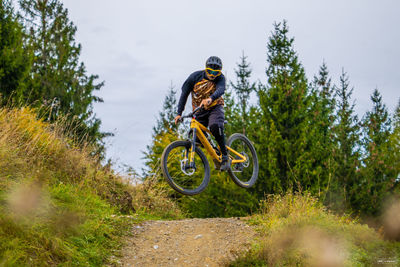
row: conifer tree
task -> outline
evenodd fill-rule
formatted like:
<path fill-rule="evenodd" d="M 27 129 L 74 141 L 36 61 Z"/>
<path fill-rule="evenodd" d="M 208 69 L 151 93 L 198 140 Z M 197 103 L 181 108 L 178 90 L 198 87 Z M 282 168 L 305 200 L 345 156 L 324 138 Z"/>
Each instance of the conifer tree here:
<path fill-rule="evenodd" d="M 329 201 L 332 203 L 336 202 L 336 208 L 351 208 L 351 198 L 357 193 L 354 191 L 358 179 L 359 159 L 359 140 L 360 128 L 358 118 L 355 114 L 354 107 L 356 105 L 350 103 L 353 90 L 353 88 L 349 89 L 349 79 L 347 73 L 342 69 L 339 86 L 335 86 L 335 90 L 337 102 L 337 112 L 336 117 L 337 119 L 334 130 L 335 136 L 335 141 L 337 144 L 337 148 L 334 152 L 335 161 L 338 165 L 334 180 L 331 187 L 332 197 Z"/>
<path fill-rule="evenodd" d="M 283 23 L 275 23 L 273 32 L 268 43 L 268 67 L 266 71 L 268 79 L 268 84 L 260 88 L 259 92 L 260 104 L 263 115 L 262 122 L 259 126 L 261 133 L 260 145 L 258 153 L 260 157 L 260 181 L 256 184 L 259 194 L 284 191 L 291 189 L 295 190 L 308 189 L 314 191 L 311 187 L 315 184 L 311 175 L 312 158 L 308 149 L 309 140 L 308 132 L 309 116 L 308 111 L 310 107 L 307 81 L 304 70 L 293 47 L 294 38 L 289 38 L 287 24 L 285 20 Z"/>
<path fill-rule="evenodd" d="M 224 98 L 224 104 L 225 118 L 228 122 L 229 123 L 225 125 L 225 135 L 229 135 L 236 132 L 240 129 L 240 125 L 237 123 L 240 121 L 238 105 L 237 104 L 234 97 L 234 93 L 229 84 L 227 84 L 223 98 Z"/>
<path fill-rule="evenodd" d="M 312 153 L 313 161 L 313 174 L 316 178 L 316 181 L 320 190 L 317 194 L 321 197 L 325 197 L 325 195 L 329 189 L 333 178 L 336 165 L 332 154 L 335 148 L 335 143 L 333 140 L 333 127 L 335 119 L 335 103 L 333 86 L 331 84 L 331 80 L 327 66 L 324 61 L 319 70 L 318 76 L 314 76 L 314 79 L 311 85 L 311 112 L 309 134 L 313 137 L 310 141 L 310 146 Z"/>
<path fill-rule="evenodd" d="M 256 88 L 255 83 L 251 83 L 249 79 L 250 79 L 251 73 L 250 65 L 247 61 L 247 57 L 245 56 L 243 51 L 240 63 L 237 64 L 237 69 L 235 70 L 236 78 L 237 79 L 236 84 L 230 81 L 230 83 L 237 98 L 239 116 L 241 120 L 240 122 L 241 128 L 241 132 L 246 135 L 246 129 L 249 122 L 248 119 L 248 115 L 250 107 L 249 102 L 250 94 L 255 91 Z"/>
<path fill-rule="evenodd" d="M 393 169 L 395 180 L 395 184 L 394 186 L 396 190 L 397 194 L 400 194 L 400 100 L 399 98 L 398 104 L 393 115 L 393 132 L 390 138 L 390 142 L 389 147 L 390 147 L 392 152 L 391 155 L 392 157 L 390 161 L 393 165 Z"/>
<path fill-rule="evenodd" d="M 155 127 L 153 127 L 153 137 L 157 135 L 160 135 L 170 131 L 176 132 L 178 128 L 176 124 L 174 123 L 174 119 L 176 115 L 177 105 L 176 93 L 178 93 L 174 90 L 174 86 L 171 82 L 171 84 L 168 91 L 163 103 L 163 107 L 161 111 L 159 112 L 159 116 L 157 120 L 157 123 Z"/>
<path fill-rule="evenodd" d="M 311 87 L 312 89 L 312 94 L 316 95 L 319 101 L 320 108 L 327 122 L 327 125 L 325 125 L 324 129 L 327 130 L 327 127 L 331 124 L 334 119 L 334 115 L 333 115 L 335 108 L 334 88 L 331 84 L 331 79 L 329 75 L 328 67 L 324 61 L 319 70 L 318 76 L 314 76 L 314 79 Z"/>
<path fill-rule="evenodd" d="M 396 178 L 391 160 L 393 150 L 389 147 L 389 143 L 391 132 L 391 121 L 386 106 L 382 102 L 382 97 L 376 88 L 371 97 L 373 104 L 372 110 L 367 112 L 362 122 L 364 136 L 362 144 L 365 154 L 363 160 L 363 166 L 361 170 L 362 177 L 357 186 L 357 194 L 353 196 L 355 206 L 363 211 L 364 214 L 375 215 L 379 212 L 383 201 L 393 189 Z"/>
<path fill-rule="evenodd" d="M 23 37 L 22 26 L 18 21 L 14 13 L 13 7 L 10 1 L 4 1 L 2 0 L 0 4 L 0 104 L 4 105 L 10 102 L 14 104 L 23 104 L 23 97 L 26 87 L 25 83 L 30 69 L 30 63 L 31 59 L 23 44 Z"/>
<path fill-rule="evenodd" d="M 174 122 L 174 118 L 176 114 L 177 109 L 177 105 L 176 92 L 172 84 L 171 85 L 164 100 L 162 110 L 159 112 L 158 117 L 156 122 L 156 126 L 153 127 L 152 140 L 151 144 L 146 147 L 146 152 L 144 152 L 144 156 L 146 169 L 143 171 L 145 176 L 152 176 L 155 174 L 160 174 L 160 159 L 164 149 L 169 143 L 173 141 L 178 139 L 178 128 Z"/>
<path fill-rule="evenodd" d="M 19 0 L 21 11 L 25 14 L 26 41 L 29 48 L 35 56 L 33 62 L 31 72 L 32 79 L 28 85 L 28 92 L 25 96 L 26 102 L 36 106 L 46 106 L 44 117 L 52 122 L 61 116 L 67 116 L 74 127 L 78 136 L 87 136 L 89 142 L 98 143 L 103 150 L 102 139 L 111 134 L 101 133 L 99 129 L 101 122 L 93 113 L 93 103 L 104 101 L 92 93 L 102 87 L 103 83 L 96 83 L 98 75 L 88 75 L 84 63 L 79 61 L 81 46 L 75 39 L 77 28 L 68 18 L 68 11 L 59 0 Z"/>

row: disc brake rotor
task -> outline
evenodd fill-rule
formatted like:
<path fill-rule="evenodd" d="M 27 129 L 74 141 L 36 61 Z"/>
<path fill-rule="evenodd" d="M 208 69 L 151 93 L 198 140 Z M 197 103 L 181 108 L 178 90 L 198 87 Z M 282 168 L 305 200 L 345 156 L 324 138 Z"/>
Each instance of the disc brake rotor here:
<path fill-rule="evenodd" d="M 195 168 L 191 168 L 189 167 L 188 169 L 187 165 L 188 159 L 184 158 L 186 159 L 181 160 L 181 171 L 185 174 L 189 176 L 193 175 L 195 171 Z M 188 171 L 189 169 L 189 173 Z"/>
<path fill-rule="evenodd" d="M 244 152 L 240 153 L 240 154 L 246 157 L 246 161 L 244 163 L 243 161 L 243 165 L 245 168 L 249 167 L 250 164 L 249 157 L 245 152 Z"/>

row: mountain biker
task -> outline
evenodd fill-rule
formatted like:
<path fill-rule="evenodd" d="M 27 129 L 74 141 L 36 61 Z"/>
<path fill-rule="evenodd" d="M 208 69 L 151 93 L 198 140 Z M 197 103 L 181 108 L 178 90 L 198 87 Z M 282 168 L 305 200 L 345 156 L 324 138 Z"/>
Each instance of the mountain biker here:
<path fill-rule="evenodd" d="M 192 106 L 193 110 L 198 107 L 203 106 L 204 110 L 197 112 L 196 120 L 205 126 L 208 126 L 219 146 L 222 154 L 221 170 L 228 170 L 230 166 L 228 158 L 227 151 L 225 144 L 224 125 L 225 120 L 223 107 L 224 103 L 222 96 L 224 94 L 226 81 L 224 76 L 221 72 L 222 68 L 222 62 L 220 58 L 215 56 L 212 56 L 207 59 L 205 70 L 196 71 L 189 76 L 182 86 L 182 91 L 178 105 L 178 114 L 175 118 L 175 123 L 177 123 L 181 116 L 185 106 L 189 93 L 192 95 Z"/>

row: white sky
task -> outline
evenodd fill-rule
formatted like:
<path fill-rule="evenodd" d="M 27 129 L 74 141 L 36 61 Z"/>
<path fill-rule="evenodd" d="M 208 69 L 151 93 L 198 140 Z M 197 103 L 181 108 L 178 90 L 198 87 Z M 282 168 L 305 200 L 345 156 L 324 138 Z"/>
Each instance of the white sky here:
<path fill-rule="evenodd" d="M 69 9 L 69 17 L 78 28 L 76 39 L 82 46 L 81 60 L 85 63 L 89 74 L 98 74 L 106 84 L 97 94 L 103 98 L 105 103 L 95 105 L 95 112 L 102 121 L 102 130 L 114 132 L 116 136 L 107 140 L 108 156 L 117 164 L 127 164 L 139 170 L 143 166 L 142 153 L 151 140 L 151 133 L 171 81 L 180 94 L 181 85 L 190 73 L 203 68 L 206 59 L 213 54 L 219 56 L 224 64 L 224 72 L 229 80 L 235 80 L 234 70 L 243 50 L 247 56 L 253 71 L 252 80 L 266 82 L 266 46 L 275 21 L 280 22 L 284 19 L 288 20 L 289 34 L 295 38 L 294 46 L 310 80 L 318 70 L 323 60 L 327 63 L 333 82 L 338 84 L 342 67 L 348 73 L 356 102 L 356 110 L 360 117 L 371 107 L 370 94 L 377 87 L 391 113 L 399 100 L 400 73 L 397 65 L 400 61 L 399 43 L 400 39 L 400 2 L 396 0 L 302 0 L 269 1 L 265 0 L 206 0 L 200 1 L 178 0 L 106 0 L 63 0 L 65 7 Z"/>

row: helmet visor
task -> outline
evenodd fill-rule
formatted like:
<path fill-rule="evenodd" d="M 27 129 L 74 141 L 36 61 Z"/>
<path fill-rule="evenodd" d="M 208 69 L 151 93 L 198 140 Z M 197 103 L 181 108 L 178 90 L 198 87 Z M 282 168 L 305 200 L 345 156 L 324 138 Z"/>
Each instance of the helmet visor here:
<path fill-rule="evenodd" d="M 221 70 L 215 70 L 210 68 L 206 68 L 206 70 L 207 74 L 213 77 L 216 77 L 220 75 L 221 74 Z"/>

